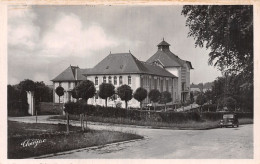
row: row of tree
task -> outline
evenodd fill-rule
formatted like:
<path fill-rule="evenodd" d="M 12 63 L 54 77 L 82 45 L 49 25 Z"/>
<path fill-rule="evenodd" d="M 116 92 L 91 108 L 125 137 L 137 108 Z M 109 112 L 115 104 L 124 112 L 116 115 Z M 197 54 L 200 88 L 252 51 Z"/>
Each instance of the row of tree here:
<path fill-rule="evenodd" d="M 119 86 L 116 91 L 115 88 L 113 84 L 107 83 L 102 83 L 99 87 L 99 91 L 97 94 L 95 87 L 93 82 L 89 80 L 84 80 L 79 83 L 71 92 L 72 92 L 72 97 L 82 104 L 87 104 L 88 99 L 94 97 L 96 93 L 100 98 L 104 99 L 106 103 L 106 108 L 107 106 L 107 98 L 112 97 L 116 94 L 119 96 L 122 101 L 125 101 L 125 107 L 127 110 L 128 101 L 130 101 L 133 97 L 138 101 L 140 102 L 140 106 L 142 109 L 142 101 L 148 96 L 151 101 L 155 104 L 157 102 L 164 104 L 166 109 L 166 103 L 171 102 L 172 100 L 171 95 L 169 92 L 165 91 L 161 93 L 157 90 L 156 89 L 152 90 L 148 93 L 146 89 L 140 87 L 136 89 L 134 93 L 130 86 L 126 85 Z M 82 130 L 85 130 L 84 121 L 85 119 L 86 121 L 86 110 L 83 110 L 79 107 L 76 112 L 75 109 L 75 104 L 69 102 L 65 104 L 65 111 L 67 119 L 67 131 L 69 134 L 69 115 L 72 114 L 79 114 Z M 59 97 L 64 95 L 64 89 L 62 86 L 58 86 L 55 90 L 56 93 Z M 86 122 L 86 128 L 87 126 L 87 120 Z"/>
<path fill-rule="evenodd" d="M 85 80 L 80 83 L 71 91 L 72 93 L 72 97 L 78 100 L 79 98 L 84 99 L 87 101 L 88 99 L 93 97 L 96 94 L 102 99 L 106 100 L 105 101 L 106 107 L 107 105 L 107 99 L 110 98 L 114 99 L 113 98 L 116 93 L 120 98 L 123 101 L 125 101 L 125 107 L 126 109 L 128 105 L 128 101 L 129 101 L 133 98 L 140 102 L 140 106 L 142 109 L 142 103 L 147 97 L 148 96 L 149 98 L 154 104 L 158 102 L 161 104 L 165 104 L 165 108 L 167 103 L 172 101 L 171 95 L 172 94 L 167 91 L 165 91 L 161 93 L 156 89 L 151 90 L 148 94 L 147 90 L 141 87 L 137 88 L 135 92 L 133 94 L 133 91 L 130 86 L 126 85 L 123 85 L 119 87 L 115 91 L 115 86 L 113 84 L 107 83 L 103 83 L 99 85 L 99 91 L 96 93 L 96 90 L 94 85 L 92 81 L 88 80 Z M 58 86 L 55 90 L 56 94 L 60 97 L 64 95 L 64 89 L 62 86 Z"/>

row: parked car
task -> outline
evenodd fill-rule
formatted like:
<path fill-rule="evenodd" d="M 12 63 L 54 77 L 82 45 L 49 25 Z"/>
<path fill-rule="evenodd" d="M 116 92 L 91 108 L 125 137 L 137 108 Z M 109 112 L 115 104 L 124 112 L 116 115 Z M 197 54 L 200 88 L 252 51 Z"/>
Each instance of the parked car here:
<path fill-rule="evenodd" d="M 221 128 L 224 127 L 232 126 L 233 127 L 239 127 L 239 122 L 236 114 L 223 114 L 223 119 L 220 120 L 219 125 Z"/>

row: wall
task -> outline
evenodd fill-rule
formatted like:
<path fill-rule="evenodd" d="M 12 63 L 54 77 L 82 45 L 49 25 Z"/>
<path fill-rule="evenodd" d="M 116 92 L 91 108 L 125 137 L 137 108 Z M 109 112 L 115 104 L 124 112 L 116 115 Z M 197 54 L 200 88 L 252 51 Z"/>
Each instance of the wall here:
<path fill-rule="evenodd" d="M 106 75 L 106 82 L 108 82 L 108 80 L 109 76 L 111 76 L 111 82 L 115 87 L 115 91 L 119 86 L 122 86 L 119 83 L 119 77 L 122 76 L 122 85 L 126 84 L 130 86 L 133 91 L 134 92 L 139 86 L 140 88 L 140 75 L 134 74 L 128 75 L 130 74 L 125 74 L 127 75 Z M 104 75 L 100 75 L 96 76 L 92 75 L 94 76 L 87 76 L 87 79 L 92 81 L 94 84 L 97 91 L 99 90 L 99 85 L 103 83 L 103 79 Z M 105 100 L 102 99 L 96 96 L 95 96 L 87 101 L 89 102 L 87 103 L 94 105 L 98 105 L 105 106 Z M 115 100 L 108 99 L 108 103 L 107 101 L 108 106 L 114 106 L 118 103 L 122 103 L 122 107 L 125 107 L 125 102 L 120 100 L 120 99 L 117 95 Z M 133 99 L 128 102 L 128 106 L 134 107 L 138 107 L 140 106 L 139 102 L 132 98 Z M 128 76 L 131 76 L 131 84 L 128 84 Z M 114 77 L 116 76 L 117 78 L 117 83 L 115 86 L 114 81 Z M 98 83 L 96 86 L 95 81 L 95 77 L 98 77 Z"/>
<path fill-rule="evenodd" d="M 69 95 L 68 91 L 72 90 L 75 86 L 75 82 L 57 82 L 53 82 L 54 94 L 53 93 L 54 99 L 53 103 L 54 102 L 55 103 L 59 103 L 59 97 L 56 93 L 55 90 L 59 85 L 64 88 L 64 95 L 60 97 L 60 103 L 64 103 L 68 101 L 69 101 L 69 96 L 71 97 L 71 101 L 77 101 Z M 70 87 L 69 88 L 69 83 L 70 83 Z"/>
<path fill-rule="evenodd" d="M 180 78 L 181 72 L 181 67 L 169 67 L 165 69 L 168 71 L 177 77 L 178 77 L 177 80 L 174 80 L 173 85 L 174 86 L 175 86 L 173 90 L 173 93 L 175 100 L 179 101 L 180 99 L 181 101 L 181 76 Z M 176 95 L 175 97 L 175 93 L 176 91 Z"/>

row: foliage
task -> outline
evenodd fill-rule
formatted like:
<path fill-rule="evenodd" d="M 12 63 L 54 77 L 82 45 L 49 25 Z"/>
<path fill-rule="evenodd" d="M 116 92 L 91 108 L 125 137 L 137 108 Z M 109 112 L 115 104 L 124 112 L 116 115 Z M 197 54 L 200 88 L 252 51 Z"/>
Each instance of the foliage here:
<path fill-rule="evenodd" d="M 141 87 L 139 87 L 139 89 L 138 87 L 134 93 L 133 97 L 138 101 L 140 102 L 140 106 L 142 109 L 142 102 L 147 96 L 147 90 Z"/>
<path fill-rule="evenodd" d="M 194 101 L 194 95 L 192 90 L 190 93 L 190 100 L 192 104 Z"/>
<path fill-rule="evenodd" d="M 78 90 L 75 88 L 73 88 L 71 92 L 72 97 L 78 100 L 80 98 L 79 95 Z"/>
<path fill-rule="evenodd" d="M 205 104 L 207 100 L 206 99 L 205 95 L 204 94 L 200 94 L 200 96 L 199 94 L 196 100 L 196 103 L 201 106 L 199 107 L 202 108 L 202 107 L 204 104 L 204 102 Z"/>
<path fill-rule="evenodd" d="M 20 82 L 18 85 L 19 89 L 25 91 L 35 91 L 35 84 L 32 80 L 28 79 L 24 79 L 26 80 Z"/>
<path fill-rule="evenodd" d="M 195 45 L 202 47 L 210 48 L 211 52 L 209 54 L 209 64 L 216 66 L 223 71 L 242 75 L 245 79 L 246 82 L 253 83 L 253 7 L 249 5 L 246 6 L 242 5 L 223 6 L 215 5 L 209 6 L 201 5 L 197 6 L 193 5 L 192 6 L 188 5 L 183 7 L 182 14 L 187 17 L 186 22 L 186 26 L 188 26 L 190 30 L 187 36 L 191 36 L 195 38 Z"/>
<path fill-rule="evenodd" d="M 149 92 L 148 96 L 151 101 L 155 103 L 159 101 L 160 99 L 160 95 L 161 95 L 159 91 L 157 89 L 153 89 Z"/>
<path fill-rule="evenodd" d="M 126 85 L 123 85 L 117 88 L 117 93 L 119 97 L 120 97 L 122 101 L 125 101 L 125 107 L 127 110 L 127 102 L 132 99 L 132 94 L 133 92 L 130 86 Z"/>
<path fill-rule="evenodd" d="M 43 81 L 39 82 L 35 82 L 35 92 L 34 94 L 36 102 L 52 102 L 53 94 L 52 89 L 45 85 Z"/>
<path fill-rule="evenodd" d="M 167 91 L 165 91 L 161 93 L 159 103 L 161 104 L 165 104 L 165 112 L 166 110 L 166 103 L 168 103 L 172 101 L 171 93 Z"/>
<path fill-rule="evenodd" d="M 79 84 L 79 85 L 76 86 L 76 91 L 77 89 L 80 98 L 87 100 L 90 98 L 92 98 L 95 94 L 96 90 L 93 82 L 89 80 L 83 80 L 85 81 L 81 81 Z"/>
<path fill-rule="evenodd" d="M 105 99 L 106 105 L 107 108 L 107 98 L 113 96 L 115 93 L 115 88 L 113 84 L 107 83 L 101 83 L 103 84 L 99 85 L 99 93 L 98 93 L 100 98 Z"/>
<path fill-rule="evenodd" d="M 56 93 L 59 97 L 59 104 L 60 102 L 60 97 L 64 95 L 64 88 L 62 86 L 58 86 L 55 90 Z"/>
<path fill-rule="evenodd" d="M 224 98 L 222 101 L 223 106 L 225 106 L 229 109 L 227 110 L 234 110 L 237 102 L 236 101 L 235 99 L 231 97 L 226 97 L 228 98 Z"/>
<path fill-rule="evenodd" d="M 170 92 L 166 91 L 165 91 L 161 93 L 159 103 L 161 104 L 165 104 L 172 101 L 171 94 Z"/>

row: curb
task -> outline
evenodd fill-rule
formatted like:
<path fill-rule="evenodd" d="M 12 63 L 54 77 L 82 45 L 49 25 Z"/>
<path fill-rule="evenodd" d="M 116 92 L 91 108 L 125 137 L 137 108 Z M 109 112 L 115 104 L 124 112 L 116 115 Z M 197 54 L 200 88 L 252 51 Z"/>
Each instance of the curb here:
<path fill-rule="evenodd" d="M 87 147 L 83 148 L 75 149 L 61 152 L 48 154 L 37 156 L 32 157 L 28 158 L 24 158 L 27 159 L 38 159 L 52 157 L 61 155 L 70 154 L 76 152 L 78 152 L 86 150 L 91 150 L 98 149 L 104 147 L 113 145 L 122 144 L 133 142 L 135 142 L 143 140 L 148 139 L 147 137 L 143 137 L 142 139 L 136 139 L 124 141 L 110 143 L 108 144 L 96 146 Z"/>
<path fill-rule="evenodd" d="M 122 124 L 106 123 L 98 122 L 88 121 L 88 124 L 91 125 L 95 125 L 112 126 L 127 127 L 140 128 L 153 129 L 157 129 L 174 130 L 207 130 L 214 129 L 218 128 L 218 126 L 214 127 L 200 128 L 182 128 L 170 127 L 166 127 L 160 126 L 162 127 L 148 126 L 135 125 L 127 124 Z M 49 119 L 47 120 L 54 121 L 61 121 L 64 119 Z M 72 120 L 76 122 L 78 121 L 76 120 Z"/>

